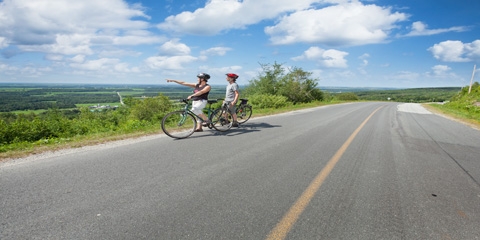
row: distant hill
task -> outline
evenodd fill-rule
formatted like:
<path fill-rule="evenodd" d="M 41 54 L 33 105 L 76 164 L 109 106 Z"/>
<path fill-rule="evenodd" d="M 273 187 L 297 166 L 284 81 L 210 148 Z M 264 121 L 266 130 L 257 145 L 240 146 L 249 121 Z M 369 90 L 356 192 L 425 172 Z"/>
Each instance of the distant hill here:
<path fill-rule="evenodd" d="M 385 90 L 400 90 L 400 88 L 385 88 L 367 87 L 321 87 L 323 86 L 319 87 L 322 91 L 324 91 L 332 93 L 352 92 L 374 91 Z"/>
<path fill-rule="evenodd" d="M 364 90 L 353 91 L 359 98 L 359 100 L 382 101 L 410 102 L 415 102 L 419 103 L 428 102 L 441 102 L 448 101 L 454 96 L 461 90 L 459 87 L 441 87 L 439 88 L 416 88 L 402 89 Z"/>

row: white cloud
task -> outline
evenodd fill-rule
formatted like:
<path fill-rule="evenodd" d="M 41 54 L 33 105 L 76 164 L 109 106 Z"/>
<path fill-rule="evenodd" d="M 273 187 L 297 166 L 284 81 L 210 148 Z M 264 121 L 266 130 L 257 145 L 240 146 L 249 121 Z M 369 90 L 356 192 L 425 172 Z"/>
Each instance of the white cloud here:
<path fill-rule="evenodd" d="M 197 58 L 190 56 L 156 56 L 154 57 L 150 57 L 145 60 L 146 65 L 149 67 L 153 69 L 174 70 L 178 70 L 183 69 L 183 64 L 189 63 L 193 61 L 197 60 Z"/>
<path fill-rule="evenodd" d="M 318 47 L 311 47 L 301 55 L 291 59 L 295 61 L 306 60 L 310 60 L 318 62 L 322 66 L 330 68 L 347 68 L 347 60 L 344 58 L 349 54 L 346 52 L 340 51 L 333 49 L 325 50 Z"/>
<path fill-rule="evenodd" d="M 358 58 L 363 61 L 362 62 L 361 68 L 362 67 L 363 67 L 367 66 L 369 62 L 368 61 L 367 59 L 371 56 L 370 55 L 366 53 L 362 55 Z"/>
<path fill-rule="evenodd" d="M 373 5 L 365 5 L 357 0 L 265 0 L 261 1 L 251 0 L 209 0 L 204 8 L 200 8 L 193 12 L 186 11 L 179 14 L 166 18 L 164 22 L 157 25 L 159 29 L 175 32 L 199 35 L 213 35 L 231 29 L 243 29 L 249 25 L 258 23 L 262 21 L 282 17 L 276 25 L 265 28 L 265 32 L 271 36 L 270 41 L 275 44 L 290 44 L 298 42 L 321 43 L 332 46 L 347 45 L 359 45 L 383 42 L 387 39 L 391 30 L 397 28 L 396 23 L 407 19 L 408 15 L 397 12 L 392 12 L 390 8 L 386 8 Z"/>
<path fill-rule="evenodd" d="M 213 56 L 224 56 L 227 52 L 231 50 L 231 48 L 225 47 L 215 47 L 211 48 L 201 52 L 201 55 L 208 56 L 206 55 Z"/>
<path fill-rule="evenodd" d="M 386 8 L 373 5 L 365 5 L 358 1 L 354 0 L 341 4 L 330 6 L 320 9 L 310 9 L 302 11 L 298 11 L 282 18 L 275 26 L 265 27 L 265 32 L 272 37 L 270 39 L 273 44 L 291 44 L 299 42 L 316 43 L 320 43 L 331 46 L 347 46 L 360 45 L 384 42 L 388 37 L 391 30 L 397 28 L 396 23 L 407 19 L 407 15 L 399 12 L 392 13 L 390 8 Z"/>
<path fill-rule="evenodd" d="M 471 43 L 464 43 L 460 41 L 455 41 L 449 40 L 436 44 L 428 49 L 433 55 L 437 59 L 446 62 L 467 62 L 475 60 L 480 58 L 480 40 L 476 40 Z"/>
<path fill-rule="evenodd" d="M 18 72 L 18 68 L 14 66 L 11 66 L 6 64 L 0 63 L 0 72 L 2 72 L 8 74 L 12 74 L 16 72 L 17 70 Z"/>
<path fill-rule="evenodd" d="M 241 1 L 237 0 L 208 0 L 204 8 L 200 8 L 193 12 L 186 11 L 174 16 L 167 17 L 164 22 L 158 25 L 159 29 L 176 32 L 200 35 L 213 35 L 226 30 L 233 29 L 242 29 L 249 25 L 257 23 L 263 20 L 276 18 L 280 14 L 287 12 L 295 11 L 309 8 L 314 3 L 329 1 L 315 0 L 298 0 L 294 1 L 288 0 L 245 0 Z"/>
<path fill-rule="evenodd" d="M 479 59 L 480 57 L 480 40 L 476 40 L 471 43 L 465 44 L 465 48 L 466 54 L 469 58 L 474 59 Z"/>
<path fill-rule="evenodd" d="M 462 77 L 461 77 L 454 72 L 452 70 L 449 66 L 445 65 L 436 65 L 431 68 L 431 71 L 427 72 L 424 74 L 425 78 L 423 79 L 428 79 L 434 81 L 433 85 L 442 85 L 446 86 L 454 84 L 457 84 L 466 80 Z"/>
<path fill-rule="evenodd" d="M 6 38 L 4 37 L 0 37 L 0 49 L 5 48 L 9 45 Z"/>
<path fill-rule="evenodd" d="M 240 75 L 240 77 L 237 81 L 239 84 L 241 80 L 242 81 L 246 83 L 248 78 L 240 73 L 240 71 L 244 68 L 241 66 L 236 65 L 232 66 L 229 66 L 217 68 L 207 67 L 208 66 L 203 67 L 204 71 L 208 72 L 210 75 L 215 76 L 220 76 L 224 77 L 216 80 L 224 80 L 226 84 L 225 78 L 225 74 L 227 73 L 231 73 L 232 72 Z"/>
<path fill-rule="evenodd" d="M 75 63 L 83 63 L 85 60 L 86 56 L 84 55 L 77 55 L 72 58 L 70 60 Z"/>
<path fill-rule="evenodd" d="M 445 65 L 437 65 L 433 67 L 432 66 L 433 73 L 438 76 L 442 76 L 446 74 L 447 72 L 451 70 L 451 68 Z"/>
<path fill-rule="evenodd" d="M 31 52 L 40 52 L 56 54 L 72 55 L 77 54 L 81 54 L 90 55 L 94 53 L 90 47 L 89 40 L 90 40 L 88 36 L 77 34 L 72 34 L 70 35 L 57 35 L 55 38 L 55 44 L 26 45 L 22 45 L 18 46 L 22 51 Z"/>
<path fill-rule="evenodd" d="M 411 29 L 412 29 L 410 33 L 409 33 L 404 36 L 425 36 L 432 35 L 449 32 L 461 32 L 469 30 L 465 27 L 455 27 L 440 29 L 428 29 L 428 25 L 420 21 L 418 21 L 413 23 Z"/>
<path fill-rule="evenodd" d="M 121 49 L 108 49 L 100 51 L 98 54 L 99 57 L 113 57 L 118 58 L 123 56 L 134 57 L 138 57 L 142 55 L 142 52 L 136 51 L 132 51 L 119 48 Z"/>
<path fill-rule="evenodd" d="M 45 57 L 46 60 L 53 61 L 62 61 L 64 57 L 63 55 L 53 54 L 47 54 Z"/>
<path fill-rule="evenodd" d="M 136 73 L 140 72 L 137 67 L 129 68 L 128 64 L 120 61 L 120 59 L 112 58 L 102 58 L 94 60 L 85 60 L 85 55 L 78 55 L 70 59 L 71 62 L 70 65 L 73 68 L 82 71 L 84 74 L 86 71 L 91 72 L 99 72 L 100 74 L 111 73 L 132 73 L 132 72 Z"/>
<path fill-rule="evenodd" d="M 132 31 L 134 32 L 124 33 L 129 35 L 119 36 L 111 36 L 112 40 L 112 44 L 117 45 L 121 45 L 126 46 L 131 45 L 135 46 L 136 45 L 151 44 L 155 44 L 161 42 L 165 40 L 165 38 L 163 37 L 156 36 L 151 34 L 149 35 L 140 34 L 140 31 Z"/>
<path fill-rule="evenodd" d="M 113 66 L 113 68 L 116 72 L 123 73 L 139 73 L 141 72 L 139 68 L 137 67 L 129 68 L 129 65 L 126 63 L 118 63 Z"/>
<path fill-rule="evenodd" d="M 179 39 L 173 39 L 163 44 L 160 48 L 160 54 L 163 55 L 173 56 L 176 55 L 189 55 L 191 50 L 190 49 L 186 44 L 180 43 L 179 44 Z"/>
<path fill-rule="evenodd" d="M 119 59 L 107 58 L 100 58 L 102 59 L 93 60 L 77 63 L 76 62 L 69 64 L 74 68 L 83 70 L 94 71 L 106 70 L 111 69 L 111 66 L 113 66 L 119 63 Z"/>
<path fill-rule="evenodd" d="M 133 45 L 160 42 L 162 39 L 145 30 L 150 27 L 147 21 L 136 20 L 141 18 L 149 20 L 151 18 L 146 15 L 139 4 L 129 5 L 124 0 L 84 0 L 80 1 L 60 0 L 53 1 L 49 0 L 4 0 L 0 5 L 0 48 L 5 48 L 7 44 L 14 44 L 24 51 L 36 51 L 48 53 L 72 55 L 77 54 L 92 54 L 91 45 L 113 44 L 124 45 Z"/>

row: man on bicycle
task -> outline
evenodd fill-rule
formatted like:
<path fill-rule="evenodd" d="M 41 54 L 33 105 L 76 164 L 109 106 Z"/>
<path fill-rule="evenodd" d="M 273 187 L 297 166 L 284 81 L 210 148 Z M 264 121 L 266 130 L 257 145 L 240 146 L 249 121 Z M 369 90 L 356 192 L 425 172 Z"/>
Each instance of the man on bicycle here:
<path fill-rule="evenodd" d="M 194 88 L 193 93 L 186 99 L 193 99 L 191 111 L 202 118 L 205 123 L 209 121 L 207 116 L 203 113 L 203 109 L 206 107 L 208 100 L 208 95 L 211 89 L 210 85 L 207 84 L 209 78 L 210 80 L 210 75 L 205 73 L 201 73 L 197 75 L 198 83 L 188 83 L 183 81 L 167 79 L 167 82 L 174 82 L 181 85 L 189 87 Z M 198 119 L 197 129 L 194 130 L 197 132 L 203 132 L 202 125 Z"/>
<path fill-rule="evenodd" d="M 229 83 L 226 88 L 226 95 L 225 97 L 224 104 L 226 104 L 228 109 L 232 116 L 233 120 L 232 127 L 238 127 L 239 125 L 237 121 L 236 108 L 236 104 L 238 100 L 240 95 L 239 91 L 239 87 L 237 83 L 236 84 L 236 80 L 239 76 L 237 74 L 233 73 L 227 73 L 226 75 L 226 79 Z"/>

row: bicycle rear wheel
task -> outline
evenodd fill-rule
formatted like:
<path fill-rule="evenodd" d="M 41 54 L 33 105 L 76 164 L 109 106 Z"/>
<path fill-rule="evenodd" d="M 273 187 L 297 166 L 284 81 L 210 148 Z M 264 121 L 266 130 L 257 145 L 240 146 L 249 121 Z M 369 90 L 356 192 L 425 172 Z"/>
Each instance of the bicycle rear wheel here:
<path fill-rule="evenodd" d="M 195 117 L 191 114 L 187 112 L 179 110 L 177 111 L 171 112 L 164 116 L 162 120 L 161 125 L 162 129 L 166 135 L 170 136 L 170 137 L 179 139 L 186 138 L 193 134 L 197 123 Z"/>
<path fill-rule="evenodd" d="M 231 114 L 225 109 L 220 108 L 220 109 L 215 110 L 211 117 L 210 122 L 211 120 L 211 125 L 218 131 L 224 132 L 230 129 L 232 125 L 233 119 Z"/>
<path fill-rule="evenodd" d="M 241 105 L 237 108 L 236 112 L 237 116 L 237 120 L 239 124 L 240 124 L 244 123 L 249 120 L 252 114 L 252 107 L 249 105 Z"/>

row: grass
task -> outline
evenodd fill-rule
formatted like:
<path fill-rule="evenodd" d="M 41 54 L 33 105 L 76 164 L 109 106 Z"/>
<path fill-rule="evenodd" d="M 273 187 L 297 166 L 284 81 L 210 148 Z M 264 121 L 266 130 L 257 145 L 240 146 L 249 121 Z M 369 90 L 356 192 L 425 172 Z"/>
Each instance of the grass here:
<path fill-rule="evenodd" d="M 446 117 L 455 121 L 460 122 L 469 126 L 480 130 L 480 117 L 478 116 L 471 116 L 470 114 L 466 114 L 465 112 L 455 109 L 447 108 L 442 105 L 435 103 L 432 103 L 428 104 L 422 104 L 424 107 L 430 111 L 435 113 Z"/>

